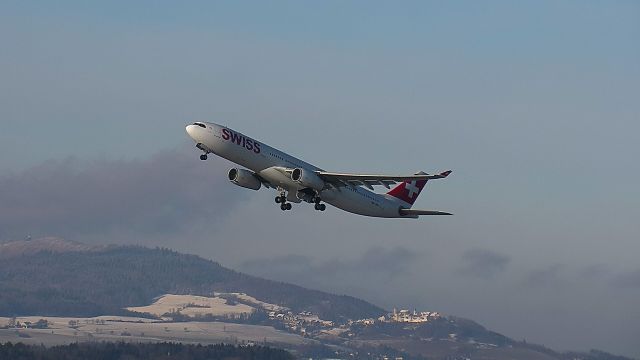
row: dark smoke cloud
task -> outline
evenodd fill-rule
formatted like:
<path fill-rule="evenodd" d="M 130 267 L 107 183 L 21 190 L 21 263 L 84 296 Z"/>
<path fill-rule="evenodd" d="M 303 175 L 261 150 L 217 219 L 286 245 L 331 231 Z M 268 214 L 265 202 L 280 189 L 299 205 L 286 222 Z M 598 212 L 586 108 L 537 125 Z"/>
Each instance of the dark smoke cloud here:
<path fill-rule="evenodd" d="M 226 215 L 228 207 L 236 202 L 238 194 L 226 186 L 215 186 L 226 181 L 223 165 L 203 163 L 197 160 L 196 152 L 185 150 L 162 151 L 147 160 L 102 160 L 89 162 L 73 159 L 50 161 L 17 174 L 0 177 L 0 241 L 19 239 L 29 235 L 36 237 L 52 235 L 85 241 L 132 242 L 143 243 L 148 239 L 158 236 L 179 236 L 198 224 L 215 221 Z"/>
<path fill-rule="evenodd" d="M 510 261 L 510 257 L 487 249 L 473 249 L 463 252 L 461 261 L 463 265 L 459 272 L 466 275 L 475 276 L 482 278 L 490 278 L 505 271 Z"/>

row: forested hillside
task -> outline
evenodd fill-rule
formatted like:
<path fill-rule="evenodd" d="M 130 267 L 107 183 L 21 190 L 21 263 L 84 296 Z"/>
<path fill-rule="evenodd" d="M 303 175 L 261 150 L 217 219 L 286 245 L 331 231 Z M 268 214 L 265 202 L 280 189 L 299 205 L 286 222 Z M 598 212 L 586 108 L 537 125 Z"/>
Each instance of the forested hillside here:
<path fill-rule="evenodd" d="M 193 255 L 186 255 L 169 250 L 127 246 L 106 248 L 98 251 L 53 252 L 45 251 L 0 258 L 0 316 L 31 315 L 88 316 L 125 314 L 124 307 L 146 305 L 154 298 L 165 293 L 204 295 L 211 295 L 213 291 L 228 292 L 243 292 L 267 302 L 282 305 L 297 311 L 310 311 L 330 320 L 371 317 L 383 314 L 384 310 L 362 300 L 347 296 L 334 295 L 297 286 L 263 279 L 243 274 L 223 267 L 219 264 Z"/>
<path fill-rule="evenodd" d="M 170 359 L 174 360 L 225 359 L 250 360 L 293 360 L 293 356 L 285 350 L 259 346 L 240 347 L 229 345 L 188 345 L 172 343 L 132 344 L 122 343 L 91 343 L 73 344 L 48 348 L 40 346 L 32 346 L 21 344 L 0 344 L 0 359 L 12 359 L 16 360 L 25 359 L 56 360 L 113 359 L 148 360 Z"/>

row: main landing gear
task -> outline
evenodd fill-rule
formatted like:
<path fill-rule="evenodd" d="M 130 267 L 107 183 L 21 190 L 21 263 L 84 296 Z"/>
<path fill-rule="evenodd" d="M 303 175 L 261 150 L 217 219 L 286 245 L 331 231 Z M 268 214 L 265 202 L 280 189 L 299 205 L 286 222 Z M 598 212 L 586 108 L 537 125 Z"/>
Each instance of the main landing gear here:
<path fill-rule="evenodd" d="M 292 209 L 292 204 L 287 202 L 286 191 L 281 189 L 280 195 L 275 197 L 275 202 L 280 205 L 281 210 L 285 211 Z M 321 202 L 321 198 L 316 195 L 310 195 L 303 200 L 309 203 L 314 203 L 315 210 L 320 211 L 326 211 L 326 205 Z"/>
<path fill-rule="evenodd" d="M 321 211 L 325 211 L 326 209 L 326 205 L 321 203 L 321 199 L 319 197 L 315 197 L 314 200 L 315 204 L 314 206 L 315 210 Z"/>
<path fill-rule="evenodd" d="M 204 154 L 200 155 L 200 160 L 204 160 L 203 161 L 207 160 L 208 157 L 207 154 Z"/>
<path fill-rule="evenodd" d="M 286 197 L 284 194 L 280 194 L 282 195 L 275 197 L 275 202 L 281 204 L 280 207 L 282 211 L 291 210 L 292 208 L 292 204 L 286 202 Z"/>

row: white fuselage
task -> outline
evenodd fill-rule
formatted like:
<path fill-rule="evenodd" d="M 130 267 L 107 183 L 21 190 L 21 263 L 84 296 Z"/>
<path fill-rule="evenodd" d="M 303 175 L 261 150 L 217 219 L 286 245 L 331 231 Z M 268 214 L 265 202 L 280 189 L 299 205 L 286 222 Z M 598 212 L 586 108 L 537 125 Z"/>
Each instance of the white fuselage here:
<path fill-rule="evenodd" d="M 231 129 L 214 123 L 202 122 L 201 125 L 187 125 L 187 131 L 190 137 L 208 151 L 251 170 L 271 184 L 287 191 L 287 200 L 298 203 L 302 201 L 296 194 L 305 187 L 292 180 L 290 175 L 282 170 L 287 169 L 300 168 L 309 172 L 321 171 L 321 169 Z M 413 216 L 403 216 L 399 214 L 400 207 L 406 207 L 396 199 L 386 194 L 379 194 L 357 186 L 352 187 L 346 186 L 337 189 L 333 188 L 325 188 L 318 194 L 323 201 L 343 210 L 353 213 L 367 216 L 392 218 Z"/>

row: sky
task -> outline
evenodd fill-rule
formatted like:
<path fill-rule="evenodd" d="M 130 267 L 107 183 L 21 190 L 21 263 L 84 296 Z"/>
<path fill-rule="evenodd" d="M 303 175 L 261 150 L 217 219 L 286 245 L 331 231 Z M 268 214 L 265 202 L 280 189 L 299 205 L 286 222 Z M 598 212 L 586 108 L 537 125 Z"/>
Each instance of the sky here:
<path fill-rule="evenodd" d="M 179 4 L 167 1 L 51 2 L 9 0 L 0 3 L 0 242 L 34 236 L 57 236 L 89 243 L 130 243 L 171 248 L 208 257 L 234 269 L 327 291 L 358 296 L 386 308 L 415 308 L 466 317 L 513 338 L 541 343 L 559 350 L 596 348 L 640 358 L 640 240 L 640 191 L 636 188 L 640 172 L 640 3 L 633 1 L 458 1 L 454 2 L 300 1 L 197 1 Z M 400 220 L 361 218 L 330 207 L 323 214 L 300 204 L 286 214 L 278 209 L 269 190 L 254 192 L 233 186 L 225 179 L 229 161 L 213 158 L 203 164 L 183 126 L 197 120 L 221 123 L 330 171 L 401 173 L 455 171 L 447 180 L 431 181 L 415 207 L 451 211 L 455 216 Z"/>

